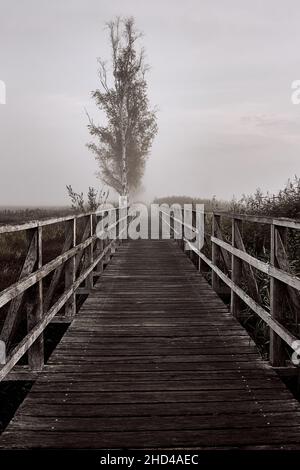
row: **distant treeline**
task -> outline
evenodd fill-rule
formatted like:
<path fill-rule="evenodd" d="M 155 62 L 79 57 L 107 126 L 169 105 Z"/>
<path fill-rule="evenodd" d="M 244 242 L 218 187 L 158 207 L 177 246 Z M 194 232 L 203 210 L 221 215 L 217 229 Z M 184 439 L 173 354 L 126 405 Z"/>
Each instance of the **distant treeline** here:
<path fill-rule="evenodd" d="M 0 209 L 0 224 L 20 223 L 38 219 L 43 219 L 47 218 L 64 216 L 73 213 L 72 208 L 64 207 L 58 207 L 54 208 L 34 208 Z"/>
<path fill-rule="evenodd" d="M 300 219 L 300 178 L 296 176 L 287 182 L 284 188 L 273 194 L 268 192 L 264 193 L 258 188 L 253 195 L 244 195 L 238 199 L 234 198 L 230 201 L 218 200 L 215 196 L 211 199 L 205 198 L 195 198 L 187 196 L 168 196 L 155 198 L 153 202 L 159 204 L 166 203 L 170 205 L 176 203 L 181 204 L 204 204 L 206 211 L 219 210 L 240 213 L 253 214 L 265 216 L 283 217 Z"/>
<path fill-rule="evenodd" d="M 192 205 L 200 204 L 204 204 L 205 208 L 205 211 L 220 210 L 228 210 L 230 207 L 230 203 L 222 200 L 217 200 L 214 196 L 212 199 L 204 198 L 195 198 L 182 195 L 184 196 L 170 196 L 155 198 L 153 202 L 156 204 L 161 204 L 165 203 L 169 205 L 176 204 L 194 204 Z"/>

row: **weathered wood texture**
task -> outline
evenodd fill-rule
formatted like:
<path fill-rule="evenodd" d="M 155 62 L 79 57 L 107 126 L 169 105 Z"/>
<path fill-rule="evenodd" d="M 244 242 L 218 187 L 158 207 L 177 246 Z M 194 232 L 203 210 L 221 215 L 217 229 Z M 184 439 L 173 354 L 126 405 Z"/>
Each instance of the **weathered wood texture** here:
<path fill-rule="evenodd" d="M 245 331 L 231 314 L 174 241 L 148 241 L 123 243 L 74 320 L 14 418 L 0 439 L 0 448 L 199 448 L 300 448 L 300 406 L 275 373 L 261 358 Z"/>

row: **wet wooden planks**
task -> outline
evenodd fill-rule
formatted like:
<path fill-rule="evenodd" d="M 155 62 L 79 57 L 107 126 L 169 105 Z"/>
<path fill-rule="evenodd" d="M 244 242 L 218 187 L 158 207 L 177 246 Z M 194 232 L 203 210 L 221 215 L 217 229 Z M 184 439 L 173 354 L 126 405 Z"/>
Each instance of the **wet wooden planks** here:
<path fill-rule="evenodd" d="M 246 332 L 231 316 L 222 302 L 173 241 L 148 241 L 127 242 L 121 246 L 65 335 L 13 420 L 0 440 L 1 448 L 199 448 L 296 448 L 300 441 L 300 406 L 273 371 L 263 362 Z"/>

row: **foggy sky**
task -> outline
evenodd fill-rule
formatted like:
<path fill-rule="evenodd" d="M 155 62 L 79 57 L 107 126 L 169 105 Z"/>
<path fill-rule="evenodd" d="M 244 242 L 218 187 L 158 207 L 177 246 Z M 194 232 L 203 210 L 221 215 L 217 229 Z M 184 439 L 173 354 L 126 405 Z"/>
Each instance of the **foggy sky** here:
<path fill-rule="evenodd" d="M 229 198 L 254 191 L 258 187 L 267 190 L 278 190 L 294 173 L 300 174 L 300 107 L 291 103 L 291 82 L 300 78 L 300 3 L 296 0 L 126 0 L 0 0 L 0 80 L 5 81 L 7 89 L 7 105 L 0 105 L 0 205 L 33 204 L 59 204 L 67 202 L 65 184 L 72 184 L 75 190 L 86 191 L 89 185 L 101 185 L 94 175 L 97 170 L 95 159 L 84 145 L 90 140 L 84 107 L 99 124 L 103 118 L 90 98 L 90 91 L 98 87 L 96 57 L 109 58 L 107 35 L 103 25 L 116 15 L 135 16 L 138 28 L 144 32 L 143 42 L 151 69 L 148 76 L 150 101 L 159 108 L 158 119 L 159 130 L 147 166 L 141 197 L 183 194 L 191 196 Z"/>

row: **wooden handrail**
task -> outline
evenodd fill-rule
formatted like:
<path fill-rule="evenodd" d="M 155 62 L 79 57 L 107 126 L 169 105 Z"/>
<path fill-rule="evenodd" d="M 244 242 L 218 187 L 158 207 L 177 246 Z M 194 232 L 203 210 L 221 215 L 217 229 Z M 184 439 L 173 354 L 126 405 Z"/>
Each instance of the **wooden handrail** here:
<path fill-rule="evenodd" d="M 42 220 L 34 220 L 20 224 L 8 224 L 0 225 L 0 234 L 10 233 L 19 231 L 23 231 L 55 224 L 67 222 L 68 221 L 80 219 L 89 216 L 98 216 L 104 213 L 118 210 L 118 208 L 106 208 L 108 209 L 103 209 L 96 211 L 85 212 L 83 213 L 59 217 L 55 218 L 51 218 Z"/>
<path fill-rule="evenodd" d="M 73 293 L 77 290 L 82 283 L 104 257 L 112 246 L 113 240 L 98 257 L 93 262 L 76 281 L 57 301 L 45 315 L 12 351 L 8 356 L 5 365 L 0 370 L 0 381 L 2 381 L 6 376 L 40 336 L 56 314 L 57 314 L 70 298 Z"/>
<path fill-rule="evenodd" d="M 187 244 L 189 244 L 192 250 L 196 253 L 215 271 L 225 284 L 227 284 L 241 299 L 271 327 L 271 329 L 277 333 L 294 351 L 297 351 L 298 347 L 295 343 L 298 339 L 298 338 L 289 332 L 285 327 L 275 320 L 273 320 L 269 312 L 263 308 L 256 302 L 238 286 L 226 275 L 217 267 L 212 263 L 210 259 L 206 256 L 192 244 L 187 240 L 185 240 Z"/>
<path fill-rule="evenodd" d="M 275 225 L 300 230 L 300 219 L 294 219 L 282 217 L 278 217 L 264 216 L 249 214 L 244 214 L 232 212 L 217 210 L 211 211 L 205 211 L 205 215 L 213 216 L 213 215 L 226 218 L 239 220 L 243 221 L 248 222 L 258 223 L 266 225 Z M 192 209 L 193 212 L 196 212 L 196 209 Z"/>
<path fill-rule="evenodd" d="M 221 240 L 215 237 L 211 237 L 211 242 L 225 249 L 230 253 L 236 256 L 242 260 L 246 262 L 255 268 L 268 275 L 275 278 L 299 291 L 300 291 L 300 278 L 275 267 L 269 263 L 264 262 L 252 256 L 245 252 L 233 247 L 228 243 Z"/>
<path fill-rule="evenodd" d="M 230 288 L 231 296 L 231 311 L 235 316 L 239 317 L 239 308 L 236 299 L 240 299 L 270 327 L 271 336 L 270 349 L 270 359 L 273 366 L 285 366 L 284 342 L 293 350 L 297 352 L 298 337 L 290 332 L 283 324 L 286 315 L 282 310 L 282 286 L 286 286 L 297 311 L 300 305 L 300 278 L 287 271 L 288 261 L 284 246 L 282 230 L 291 229 L 300 230 L 300 221 L 295 219 L 264 217 L 232 213 L 221 211 L 205 212 L 205 216 L 211 216 L 213 221 L 213 233 L 209 234 L 204 230 L 205 235 L 212 247 L 212 259 L 208 258 L 196 245 L 182 235 L 181 238 L 185 243 L 197 256 L 199 260 L 199 270 L 201 270 L 200 259 L 212 270 L 212 287 L 218 291 L 220 279 Z M 247 253 L 242 239 L 242 235 L 238 224 L 244 222 L 254 222 L 269 225 L 271 229 L 271 257 L 270 262 L 264 262 Z M 259 270 L 268 276 L 270 280 L 270 313 L 260 305 L 260 297 L 252 268 Z M 230 218 L 232 222 L 232 245 L 223 239 L 220 224 L 220 217 Z M 247 269 L 245 273 L 253 294 L 258 294 L 257 300 L 247 294 L 238 284 L 240 280 L 242 267 Z M 231 256 L 231 268 L 227 276 L 218 265 L 221 249 L 223 254 L 224 266 L 228 264 L 224 255 Z M 163 221 L 174 231 L 174 227 L 163 219 L 164 211 L 160 209 Z M 239 269 L 239 276 L 236 275 L 236 269 Z M 185 224 L 177 218 L 176 221 Z M 174 216 L 167 214 L 174 220 Z M 180 233 L 176 231 L 177 238 Z"/>
<path fill-rule="evenodd" d="M 126 225 L 121 231 L 121 223 L 128 218 L 128 212 L 125 217 L 119 218 L 121 212 L 115 208 L 105 208 L 98 211 L 58 218 L 31 222 L 15 226 L 7 226 L 0 227 L 0 234 L 24 230 L 29 236 L 29 250 L 19 280 L 0 293 L 0 308 L 11 302 L 10 307 L 3 326 L 0 337 L 8 346 L 18 317 L 18 312 L 23 304 L 23 295 L 30 289 L 36 289 L 30 296 L 31 304 L 25 304 L 28 318 L 28 331 L 24 338 L 7 355 L 6 362 L 0 369 L 0 381 L 4 379 L 18 361 L 28 352 L 29 367 L 34 371 L 41 370 L 44 364 L 44 355 L 42 335 L 46 327 L 60 310 L 65 306 L 65 315 L 71 321 L 76 311 L 76 292 L 80 293 L 80 285 L 85 282 L 88 290 L 93 286 L 94 270 L 97 270 L 97 275 L 102 269 L 102 265 L 108 255 L 114 253 L 117 241 L 122 241 Z M 62 222 L 66 223 L 65 242 L 62 253 L 44 266 L 42 260 L 42 227 Z M 94 223 L 107 213 L 116 210 L 116 221 L 104 229 L 102 234 L 109 234 L 114 227 L 118 233 L 109 243 L 104 239 L 99 240 L 99 234 L 94 233 Z M 63 268 L 65 268 L 65 290 L 58 300 L 51 307 L 51 302 L 54 291 L 61 277 Z M 80 218 L 88 218 L 81 242 L 76 241 L 76 221 Z M 54 273 L 45 299 L 43 299 L 43 279 L 51 273 Z M 85 260 L 81 268 L 80 261 L 84 255 Z M 96 268 L 101 263 L 101 270 Z"/>
<path fill-rule="evenodd" d="M 252 215 L 248 214 L 241 214 L 232 212 L 220 211 L 213 211 L 211 212 L 206 212 L 207 215 L 216 215 L 221 217 L 225 217 L 231 219 L 241 220 L 241 221 L 257 223 L 267 225 L 274 225 L 279 226 L 296 229 L 296 230 L 300 230 L 300 220 L 296 219 L 285 218 L 265 216 Z"/>
<path fill-rule="evenodd" d="M 63 254 L 57 257 L 33 273 L 11 285 L 0 293 L 0 308 L 2 307 L 10 301 L 21 294 L 44 278 L 57 268 L 62 265 L 72 257 L 89 246 L 96 238 L 95 234 L 84 242 L 69 250 Z"/>

